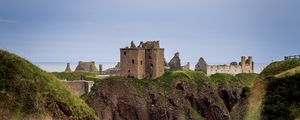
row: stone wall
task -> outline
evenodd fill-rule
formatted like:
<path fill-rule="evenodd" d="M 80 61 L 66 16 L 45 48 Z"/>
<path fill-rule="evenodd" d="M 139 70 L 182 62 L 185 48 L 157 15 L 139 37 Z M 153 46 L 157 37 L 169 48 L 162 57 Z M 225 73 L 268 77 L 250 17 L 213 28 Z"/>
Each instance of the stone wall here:
<path fill-rule="evenodd" d="M 121 75 L 132 77 L 140 79 L 147 78 L 155 78 L 160 76 L 164 74 L 164 65 L 165 67 L 164 58 L 164 50 L 163 48 L 159 48 L 159 42 L 157 41 L 149 41 L 145 43 L 141 42 L 139 46 L 137 48 L 133 41 L 132 43 L 131 41 L 131 47 L 121 48 L 120 51 L 120 57 Z"/>
<path fill-rule="evenodd" d="M 90 92 L 92 87 L 94 84 L 94 82 L 93 81 L 77 80 L 68 81 L 66 80 L 60 80 L 69 87 L 71 91 L 73 91 L 77 96 L 81 96 Z"/>
<path fill-rule="evenodd" d="M 160 48 L 156 48 L 152 49 L 146 49 L 146 57 L 145 55 L 146 63 L 145 69 L 146 73 L 146 77 L 153 78 L 159 77 L 160 76 L 164 74 L 164 49 Z"/>
<path fill-rule="evenodd" d="M 121 74 L 127 76 L 135 77 L 136 78 L 141 79 L 145 77 L 145 49 L 135 48 L 122 48 L 124 49 L 120 49 L 121 55 L 120 53 L 121 63 Z"/>
<path fill-rule="evenodd" d="M 216 73 L 222 73 L 235 74 L 242 73 L 242 67 L 239 65 L 208 65 L 207 68 L 207 74 L 208 76 Z"/>
<path fill-rule="evenodd" d="M 254 63 L 251 56 L 250 55 L 246 61 L 246 56 L 242 56 L 241 58 L 241 61 L 238 65 L 237 62 L 233 62 L 229 65 L 223 64 L 225 65 L 207 65 L 204 59 L 202 58 L 200 58 L 198 63 L 197 64 L 195 68 L 198 70 L 199 70 L 203 71 L 207 73 L 207 75 L 211 75 L 217 73 L 237 74 L 242 73 L 253 73 L 254 71 Z M 206 66 L 207 66 L 205 70 L 205 68 L 202 68 Z"/>

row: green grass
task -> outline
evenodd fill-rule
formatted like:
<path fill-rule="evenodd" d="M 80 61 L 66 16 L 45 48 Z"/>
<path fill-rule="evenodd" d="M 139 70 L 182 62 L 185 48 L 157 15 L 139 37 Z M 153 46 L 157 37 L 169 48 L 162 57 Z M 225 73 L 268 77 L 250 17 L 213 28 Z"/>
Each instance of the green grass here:
<path fill-rule="evenodd" d="M 6 51 L 0 50 L 0 80 L 1 78 L 0 109 L 3 110 L 9 110 L 11 114 L 11 118 L 18 116 L 22 117 L 33 114 L 37 116 L 42 115 L 49 114 L 54 116 L 61 113 L 56 107 L 52 109 L 51 104 L 59 104 L 64 105 L 67 110 L 72 117 L 73 115 L 73 119 L 98 119 L 94 112 L 85 102 L 75 95 L 53 75 L 44 71 L 32 64 L 28 61 L 14 54 L 12 54 Z"/>
<path fill-rule="evenodd" d="M 52 74 L 56 76 L 58 79 L 65 80 L 82 80 L 80 79 L 87 80 L 98 80 L 98 78 L 96 78 L 96 74 L 97 75 L 100 73 L 90 72 L 53 72 Z"/>
<path fill-rule="evenodd" d="M 300 66 L 300 59 L 289 59 L 291 60 L 280 61 L 274 62 L 269 65 L 261 72 L 260 76 L 265 77 L 273 76 L 287 70 L 294 68 L 298 66 Z"/>
<path fill-rule="evenodd" d="M 228 74 L 224 73 L 218 73 L 214 74 L 210 76 L 210 81 L 215 85 L 229 85 L 230 83 L 237 82 L 237 78 L 233 75 Z"/>
<path fill-rule="evenodd" d="M 205 73 L 204 73 L 200 71 L 167 71 L 164 75 L 156 79 L 163 80 L 176 80 L 180 79 L 191 80 L 203 79 L 202 78 L 206 77 Z"/>

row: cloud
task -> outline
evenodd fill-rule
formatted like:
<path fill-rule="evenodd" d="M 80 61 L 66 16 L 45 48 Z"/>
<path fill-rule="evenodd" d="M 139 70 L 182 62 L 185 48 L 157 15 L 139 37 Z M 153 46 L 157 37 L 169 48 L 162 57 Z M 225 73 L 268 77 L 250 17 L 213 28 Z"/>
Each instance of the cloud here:
<path fill-rule="evenodd" d="M 17 23 L 17 21 L 16 20 L 8 19 L 0 18 L 0 23 Z"/>

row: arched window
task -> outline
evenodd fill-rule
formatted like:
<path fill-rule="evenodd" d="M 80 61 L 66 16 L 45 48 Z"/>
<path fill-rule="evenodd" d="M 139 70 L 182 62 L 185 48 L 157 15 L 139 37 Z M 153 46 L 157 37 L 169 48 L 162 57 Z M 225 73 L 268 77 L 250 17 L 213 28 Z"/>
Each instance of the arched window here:
<path fill-rule="evenodd" d="M 152 59 L 151 55 L 150 57 L 149 55 L 149 59 Z"/>
<path fill-rule="evenodd" d="M 122 53 L 126 56 L 127 53 L 126 52 Z"/>
<path fill-rule="evenodd" d="M 143 63 L 143 61 L 140 61 L 141 66 Z"/>
<path fill-rule="evenodd" d="M 133 65 L 135 61 L 133 60 L 135 59 L 132 59 L 132 63 Z"/>

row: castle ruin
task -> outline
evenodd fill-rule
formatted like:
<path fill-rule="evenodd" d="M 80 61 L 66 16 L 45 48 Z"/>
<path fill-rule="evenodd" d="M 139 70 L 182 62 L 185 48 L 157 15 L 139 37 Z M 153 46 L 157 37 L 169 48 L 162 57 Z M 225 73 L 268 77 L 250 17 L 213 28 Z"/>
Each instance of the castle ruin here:
<path fill-rule="evenodd" d="M 284 60 L 296 59 L 300 59 L 300 55 L 295 55 L 291 56 L 284 56 Z"/>
<path fill-rule="evenodd" d="M 79 62 L 75 70 L 75 72 L 98 72 L 95 61 L 87 62 L 79 61 Z"/>
<path fill-rule="evenodd" d="M 135 45 L 133 41 L 132 41 L 130 47 L 121 48 L 120 51 L 120 58 L 121 74 L 130 77 L 139 78 L 137 79 L 150 78 L 156 78 L 164 74 L 164 64 L 165 66 L 164 57 L 164 48 L 160 48 L 160 46 L 159 41 L 148 41 L 144 43 L 142 42 L 137 46 Z"/>
<path fill-rule="evenodd" d="M 208 76 L 217 73 L 223 73 L 232 74 L 247 73 L 253 73 L 254 71 L 254 62 L 252 60 L 252 56 L 249 56 L 247 60 L 245 56 L 242 56 L 241 58 L 241 62 L 237 63 L 238 62 L 231 62 L 230 65 L 208 65 L 202 57 L 199 60 L 195 67 L 195 70 L 200 71 L 201 71 L 205 72 Z"/>

